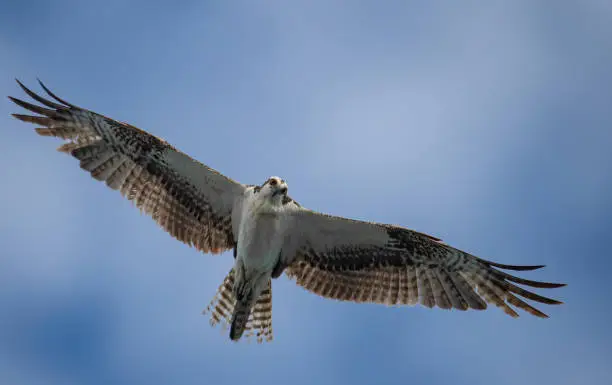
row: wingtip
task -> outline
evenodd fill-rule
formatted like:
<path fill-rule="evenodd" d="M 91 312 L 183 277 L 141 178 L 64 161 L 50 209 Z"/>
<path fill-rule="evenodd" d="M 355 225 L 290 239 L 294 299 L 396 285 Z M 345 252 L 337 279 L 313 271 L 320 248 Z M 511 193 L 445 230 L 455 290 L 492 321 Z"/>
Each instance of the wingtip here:
<path fill-rule="evenodd" d="M 546 265 L 529 265 L 527 266 L 512 266 L 518 268 L 515 270 L 520 270 L 527 271 L 540 269 L 546 267 Z M 519 268 L 521 269 L 518 269 Z"/>
<path fill-rule="evenodd" d="M 500 269 L 508 270 L 521 271 L 528 271 L 540 269 L 546 267 L 546 265 L 514 265 L 504 264 L 481 258 L 475 257 L 478 260 L 486 265 L 496 267 Z"/>
<path fill-rule="evenodd" d="M 559 288 L 567 286 L 567 284 L 563 283 L 550 283 L 548 287 L 546 288 Z"/>
<path fill-rule="evenodd" d="M 530 271 L 540 269 L 546 267 L 546 265 L 510 265 L 497 263 L 493 262 L 489 262 L 490 265 L 502 269 L 506 270 L 523 271 Z"/>
<path fill-rule="evenodd" d="M 41 79 L 37 77 L 36 79 L 39 84 L 43 89 L 46 92 L 51 96 L 54 97 L 56 97 L 48 88 L 42 81 Z"/>
<path fill-rule="evenodd" d="M 78 107 L 68 102 L 54 94 L 50 89 L 46 87 L 44 83 L 38 78 L 37 79 L 37 80 L 42 89 L 50 96 L 57 101 L 69 107 L 77 108 Z"/>
<path fill-rule="evenodd" d="M 17 78 L 15 78 L 15 80 L 22 90 L 23 90 L 27 93 L 29 93 L 29 89 Z"/>
<path fill-rule="evenodd" d="M 37 77 L 36 79 L 39 84 L 45 91 L 49 93 L 50 92 L 46 86 L 45 85 L 40 78 Z"/>

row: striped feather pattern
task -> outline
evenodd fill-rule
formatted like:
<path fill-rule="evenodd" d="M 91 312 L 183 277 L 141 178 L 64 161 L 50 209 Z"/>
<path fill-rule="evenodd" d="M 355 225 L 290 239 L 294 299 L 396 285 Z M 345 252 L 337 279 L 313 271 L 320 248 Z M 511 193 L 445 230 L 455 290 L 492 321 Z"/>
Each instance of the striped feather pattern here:
<path fill-rule="evenodd" d="M 494 304 L 512 317 L 518 317 L 518 313 L 509 305 L 517 307 L 535 316 L 544 318 L 549 317 L 525 302 L 521 297 L 540 303 L 553 305 L 562 303 L 526 290 L 513 283 L 538 288 L 558 288 L 565 284 L 533 281 L 513 276 L 498 269 L 522 271 L 539 269 L 544 266 L 521 266 L 505 265 L 481 259 L 446 245 L 436 238 L 406 229 L 388 225 L 378 225 L 363 222 L 364 226 L 380 226 L 378 231 L 386 230 L 389 236 L 385 244 L 356 245 L 352 243 L 342 244 L 342 240 L 335 239 L 332 247 L 315 247 L 313 241 L 317 237 L 311 236 L 310 241 L 298 251 L 294 261 L 286 270 L 287 275 L 306 289 L 324 297 L 345 301 L 377 303 L 389 305 L 414 305 L 418 303 L 424 306 L 463 310 L 471 309 L 482 310 L 487 308 L 487 304 Z M 356 222 L 351 221 L 352 230 L 360 231 L 367 237 L 365 230 L 358 228 Z M 325 236 L 331 238 L 329 230 Z"/>
<path fill-rule="evenodd" d="M 537 269 L 544 266 L 517 266 L 501 264 L 479 258 L 446 245 L 437 238 L 397 226 L 352 220 L 318 213 L 305 209 L 286 198 L 283 203 L 285 242 L 282 248 L 279 275 L 283 270 L 301 286 L 321 296 L 345 301 L 379 303 L 392 306 L 421 304 L 427 307 L 464 310 L 471 309 L 483 310 L 491 303 L 513 317 L 519 316 L 513 306 L 543 319 L 548 316 L 524 300 L 553 305 L 561 302 L 533 293 L 517 285 L 535 288 L 558 288 L 564 284 L 533 281 L 511 275 L 501 270 L 527 271 Z M 67 141 L 57 149 L 80 160 L 80 167 L 132 202 L 175 238 L 204 252 L 216 253 L 233 248 L 235 241 L 231 219 L 234 206 L 239 206 L 246 187 L 224 176 L 184 154 L 161 139 L 135 127 L 73 105 L 57 97 L 41 83 L 42 88 L 54 101 L 39 96 L 18 82 L 27 95 L 42 105 L 36 105 L 10 97 L 13 102 L 36 115 L 12 114 L 17 119 L 37 125 L 36 131 L 39 135 L 56 137 Z M 256 338 L 257 342 L 272 341 L 272 308 L 271 281 L 246 317 L 244 312 L 237 338 L 245 330 L 245 338 Z M 233 269 L 226 277 L 204 313 L 211 313 L 211 324 L 229 326 L 236 303 L 233 293 L 234 275 Z"/>
<path fill-rule="evenodd" d="M 259 343 L 273 341 L 272 318 L 272 295 L 271 280 L 269 280 L 268 285 L 261 293 L 252 310 L 248 318 L 245 328 L 244 338 L 248 341 L 254 339 Z M 223 330 L 228 329 L 231 323 L 231 319 L 234 307 L 236 301 L 233 293 L 234 277 L 234 269 L 232 269 L 225 278 L 223 282 L 219 287 L 216 294 L 202 314 L 210 314 L 210 322 L 212 326 L 221 325 Z"/>
<path fill-rule="evenodd" d="M 102 181 L 131 201 L 143 212 L 149 215 L 163 228 L 177 239 L 204 252 L 218 253 L 233 247 L 235 243 L 232 231 L 231 212 L 235 199 L 243 194 L 244 186 L 225 177 L 177 150 L 164 141 L 137 128 L 75 106 L 57 97 L 41 83 L 44 90 L 59 103 L 48 100 L 29 90 L 18 81 L 23 90 L 31 97 L 48 108 L 42 107 L 14 98 L 9 98 L 18 105 L 41 116 L 13 114 L 17 119 L 43 126 L 36 129 L 39 135 L 56 137 L 69 141 L 59 147 L 59 151 L 70 154 L 79 160 L 81 168 L 89 172 L 94 179 Z"/>

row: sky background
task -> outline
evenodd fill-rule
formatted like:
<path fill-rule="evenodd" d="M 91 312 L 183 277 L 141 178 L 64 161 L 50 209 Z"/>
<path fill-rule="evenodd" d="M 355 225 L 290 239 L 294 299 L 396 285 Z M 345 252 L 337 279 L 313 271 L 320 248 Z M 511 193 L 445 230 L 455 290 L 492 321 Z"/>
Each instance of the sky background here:
<path fill-rule="evenodd" d="M 275 342 L 262 345 L 230 342 L 226 332 L 212 327 L 201 313 L 232 264 L 231 254 L 204 255 L 172 239 L 122 197 L 79 170 L 77 161 L 54 151 L 61 142 L 35 135 L 33 126 L 13 120 L 8 113 L 21 111 L 6 99 L 0 103 L 0 283 L 0 384 L 491 384 L 609 384 L 612 377 L 612 347 L 609 273 L 612 263 L 609 243 L 612 221 L 612 4 L 608 1 L 365 2 L 355 1 L 182 1 L 170 2 L 110 0 L 99 2 L 61 1 L 3 2 L 0 17 L 0 89 L 4 95 L 25 97 L 13 80 L 16 76 L 37 91 L 36 76 L 66 100 L 150 131 L 199 160 L 244 183 L 260 184 L 273 174 L 287 179 L 293 199 L 312 209 L 355 218 L 402 225 L 437 236 L 454 246 L 482 257 L 509 264 L 547 264 L 545 269 L 520 275 L 530 279 L 569 283 L 566 288 L 538 292 L 567 302 L 560 307 L 539 306 L 552 317 L 545 321 L 526 314 L 514 320 L 495 307 L 480 313 L 342 303 L 319 298 L 283 277 L 273 283 Z"/>

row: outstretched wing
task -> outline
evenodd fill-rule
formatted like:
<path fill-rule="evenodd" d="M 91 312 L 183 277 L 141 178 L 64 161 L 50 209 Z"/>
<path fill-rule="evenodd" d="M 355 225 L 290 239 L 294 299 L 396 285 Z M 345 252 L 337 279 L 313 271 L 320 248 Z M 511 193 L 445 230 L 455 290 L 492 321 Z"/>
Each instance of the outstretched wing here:
<path fill-rule="evenodd" d="M 41 83 L 42 88 L 58 103 L 46 99 L 34 93 L 17 81 L 24 91 L 35 100 L 49 108 L 38 106 L 9 96 L 16 104 L 38 115 L 13 114 L 17 119 L 39 125 L 36 130 L 40 135 L 58 137 L 68 141 L 57 149 L 80 160 L 80 166 L 98 180 L 103 181 L 112 189 L 118 190 L 174 237 L 204 252 L 217 253 L 234 247 L 234 237 L 232 232 L 231 213 L 235 201 L 241 197 L 245 187 L 177 150 L 163 140 L 135 127 L 73 105 L 57 97 Z"/>
<path fill-rule="evenodd" d="M 287 266 L 286 274 L 308 290 L 324 297 L 346 301 L 380 303 L 391 305 L 414 305 L 418 303 L 428 307 L 453 308 L 461 310 L 474 309 L 483 310 L 490 303 L 502 308 L 509 316 L 518 317 L 517 312 L 508 305 L 513 305 L 539 317 L 548 316 L 522 300 L 519 296 L 545 304 L 560 304 L 561 302 L 535 294 L 520 287 L 516 283 L 538 288 L 557 288 L 565 284 L 537 282 L 510 275 L 498 269 L 515 270 L 533 270 L 544 266 L 515 266 L 499 264 L 479 258 L 444 244 L 437 238 L 397 226 L 364 222 L 326 215 L 298 208 L 288 214 L 285 243 L 280 261 Z"/>

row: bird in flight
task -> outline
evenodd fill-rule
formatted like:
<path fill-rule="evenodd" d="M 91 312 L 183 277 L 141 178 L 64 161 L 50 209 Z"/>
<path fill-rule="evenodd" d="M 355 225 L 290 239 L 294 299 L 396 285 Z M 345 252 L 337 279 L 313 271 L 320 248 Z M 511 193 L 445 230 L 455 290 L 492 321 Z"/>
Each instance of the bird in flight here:
<path fill-rule="evenodd" d="M 517 277 L 502 270 L 525 271 L 539 269 L 542 265 L 520 266 L 502 264 L 480 258 L 445 244 L 438 238 L 399 226 L 354 220 L 321 213 L 304 208 L 289 196 L 287 183 L 280 177 L 270 177 L 261 185 L 241 184 L 188 156 L 163 140 L 135 127 L 72 104 L 58 97 L 39 81 L 40 85 L 53 101 L 39 96 L 17 81 L 25 93 L 41 105 L 37 105 L 9 96 L 11 101 L 36 115 L 12 114 L 17 119 L 38 125 L 38 135 L 57 137 L 66 141 L 57 150 L 80 160 L 80 167 L 121 194 L 150 216 L 173 237 L 207 254 L 233 250 L 234 263 L 204 313 L 210 315 L 211 324 L 229 326 L 231 340 L 254 336 L 260 342 L 272 340 L 272 281 L 284 273 L 307 290 L 324 297 L 344 301 L 393 305 L 421 305 L 445 309 L 484 310 L 491 303 L 513 317 L 518 317 L 515 307 L 541 318 L 549 317 L 523 299 L 551 305 L 562 302 L 536 294 L 517 285 L 538 288 L 558 288 L 565 284 L 541 282 Z"/>

